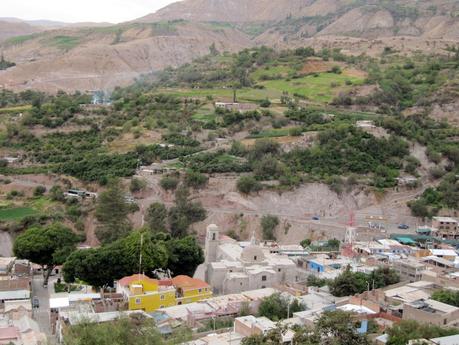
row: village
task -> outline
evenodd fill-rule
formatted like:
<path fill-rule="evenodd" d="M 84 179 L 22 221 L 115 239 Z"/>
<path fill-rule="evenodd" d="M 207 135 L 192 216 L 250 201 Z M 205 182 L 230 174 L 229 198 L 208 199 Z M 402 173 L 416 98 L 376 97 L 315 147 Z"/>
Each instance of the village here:
<path fill-rule="evenodd" d="M 61 344 L 68 328 L 82 322 L 99 323 L 111 322 L 123 317 L 141 317 L 153 320 L 160 333 L 166 335 L 181 327 L 193 330 L 193 340 L 186 343 L 190 345 L 221 344 L 238 345 L 247 337 L 268 333 L 280 325 L 286 327 L 282 340 L 284 344 L 292 344 L 295 325 L 312 326 L 323 313 L 337 310 L 351 313 L 359 334 L 369 334 L 375 344 L 386 344 L 388 339 L 386 331 L 403 320 L 412 320 L 422 324 L 450 327 L 459 327 L 459 308 L 431 298 L 437 291 L 457 291 L 459 287 L 459 256 L 457 250 L 459 235 L 458 220 L 450 217 L 434 217 L 431 226 L 418 227 L 416 234 L 393 234 L 389 237 L 362 242 L 358 240 L 356 228 L 347 226 L 345 240 L 332 249 L 327 241 L 293 245 L 280 245 L 272 241 L 259 241 L 254 233 L 249 241 L 239 242 L 221 233 L 218 226 L 212 224 L 207 227 L 205 243 L 205 262 L 198 267 L 194 277 L 182 276 L 171 277 L 163 272 L 160 279 L 153 279 L 150 273 L 142 272 L 118 280 L 113 290 L 97 291 L 92 287 L 82 284 L 67 284 L 62 280 L 61 267 L 54 268 L 48 285 L 44 285 L 41 267 L 30 262 L 12 257 L 0 259 L 0 298 L 1 302 L 0 337 L 3 344 L 45 345 L 48 337 L 55 344 Z M 372 280 L 364 291 L 346 296 L 334 296 L 328 284 L 313 283 L 319 281 L 330 282 L 347 272 L 368 274 L 381 269 L 391 269 L 398 277 L 397 282 L 378 288 Z M 290 302 L 295 301 L 302 307 L 300 311 L 284 310 L 285 314 L 277 323 L 259 314 L 260 305 L 273 296 L 280 296 Z M 458 336 L 450 336 L 446 343 L 439 339 L 425 339 L 427 344 L 453 344 L 458 341 Z M 369 323 L 377 325 L 370 329 Z"/>

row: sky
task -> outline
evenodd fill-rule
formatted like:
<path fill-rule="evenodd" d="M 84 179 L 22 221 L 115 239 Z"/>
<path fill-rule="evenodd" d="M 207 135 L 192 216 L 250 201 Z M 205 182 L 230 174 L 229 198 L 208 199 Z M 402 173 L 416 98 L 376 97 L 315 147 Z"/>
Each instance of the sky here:
<path fill-rule="evenodd" d="M 14 17 L 27 20 L 45 19 L 49 20 L 69 22 L 106 22 L 117 23 L 138 18 L 153 12 L 177 0 L 0 0 L 0 17 Z"/>

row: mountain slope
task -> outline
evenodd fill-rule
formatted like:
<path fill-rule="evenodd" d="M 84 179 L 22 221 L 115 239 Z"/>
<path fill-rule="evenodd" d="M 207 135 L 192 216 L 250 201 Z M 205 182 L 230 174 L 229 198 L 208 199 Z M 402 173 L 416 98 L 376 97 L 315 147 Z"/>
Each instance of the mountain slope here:
<path fill-rule="evenodd" d="M 0 42 L 4 41 L 12 37 L 25 35 L 29 35 L 35 33 L 43 31 L 43 29 L 35 26 L 30 25 L 24 22 L 16 22 L 6 21 L 0 20 Z"/>
<path fill-rule="evenodd" d="M 177 66 L 198 57 L 209 53 L 209 46 L 214 43 L 220 51 L 238 51 L 252 44 L 246 36 L 231 28 L 215 28 L 207 24 L 176 22 L 160 24 L 134 24 L 104 28 L 64 29 L 49 31 L 25 38 L 19 43 L 14 39 L 5 42 L 2 48 L 7 59 L 14 62 L 18 65 L 0 73 L 0 85 L 15 89 L 32 88 L 54 92 L 58 90 L 87 90 L 112 89 L 116 86 L 129 84 L 139 75 L 160 70 L 168 66 Z"/>

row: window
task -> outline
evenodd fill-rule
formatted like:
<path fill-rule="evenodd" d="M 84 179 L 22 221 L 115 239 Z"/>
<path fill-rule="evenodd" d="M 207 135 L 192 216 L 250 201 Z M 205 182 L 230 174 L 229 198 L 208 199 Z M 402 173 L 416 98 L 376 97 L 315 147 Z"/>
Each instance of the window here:
<path fill-rule="evenodd" d="M 202 293 L 202 289 L 198 289 L 198 292 L 201 293 Z"/>
<path fill-rule="evenodd" d="M 208 290 L 208 288 L 205 288 L 206 293 Z"/>
<path fill-rule="evenodd" d="M 263 285 L 261 288 L 264 289 L 267 287 Z"/>
<path fill-rule="evenodd" d="M 160 295 L 160 300 L 164 300 L 165 298 L 165 296 L 164 295 Z"/>
<path fill-rule="evenodd" d="M 138 305 L 141 304 L 141 299 L 140 298 L 136 298 L 135 303 L 136 304 Z"/>
<path fill-rule="evenodd" d="M 262 281 L 266 281 L 267 280 L 267 276 L 263 275 L 262 277 Z"/>
<path fill-rule="evenodd" d="M 281 268 L 278 268 L 278 272 L 281 272 Z"/>
<path fill-rule="evenodd" d="M 160 308 L 161 309 L 165 308 L 165 306 L 163 305 L 161 305 Z"/>
<path fill-rule="evenodd" d="M 212 240 L 215 241 L 216 239 L 216 235 L 214 232 L 212 235 Z"/>
<path fill-rule="evenodd" d="M 254 256 L 254 261 L 257 261 L 257 256 Z"/>

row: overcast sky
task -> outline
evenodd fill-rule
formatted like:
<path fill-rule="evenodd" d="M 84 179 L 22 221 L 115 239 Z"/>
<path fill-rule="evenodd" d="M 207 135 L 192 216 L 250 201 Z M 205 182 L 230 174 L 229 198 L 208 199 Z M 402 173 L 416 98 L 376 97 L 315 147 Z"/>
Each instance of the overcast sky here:
<path fill-rule="evenodd" d="M 0 0 L 0 17 L 15 17 L 28 20 L 41 19 L 69 22 L 109 22 L 116 23 L 134 19 L 156 11 L 164 6 L 178 0 Z"/>

